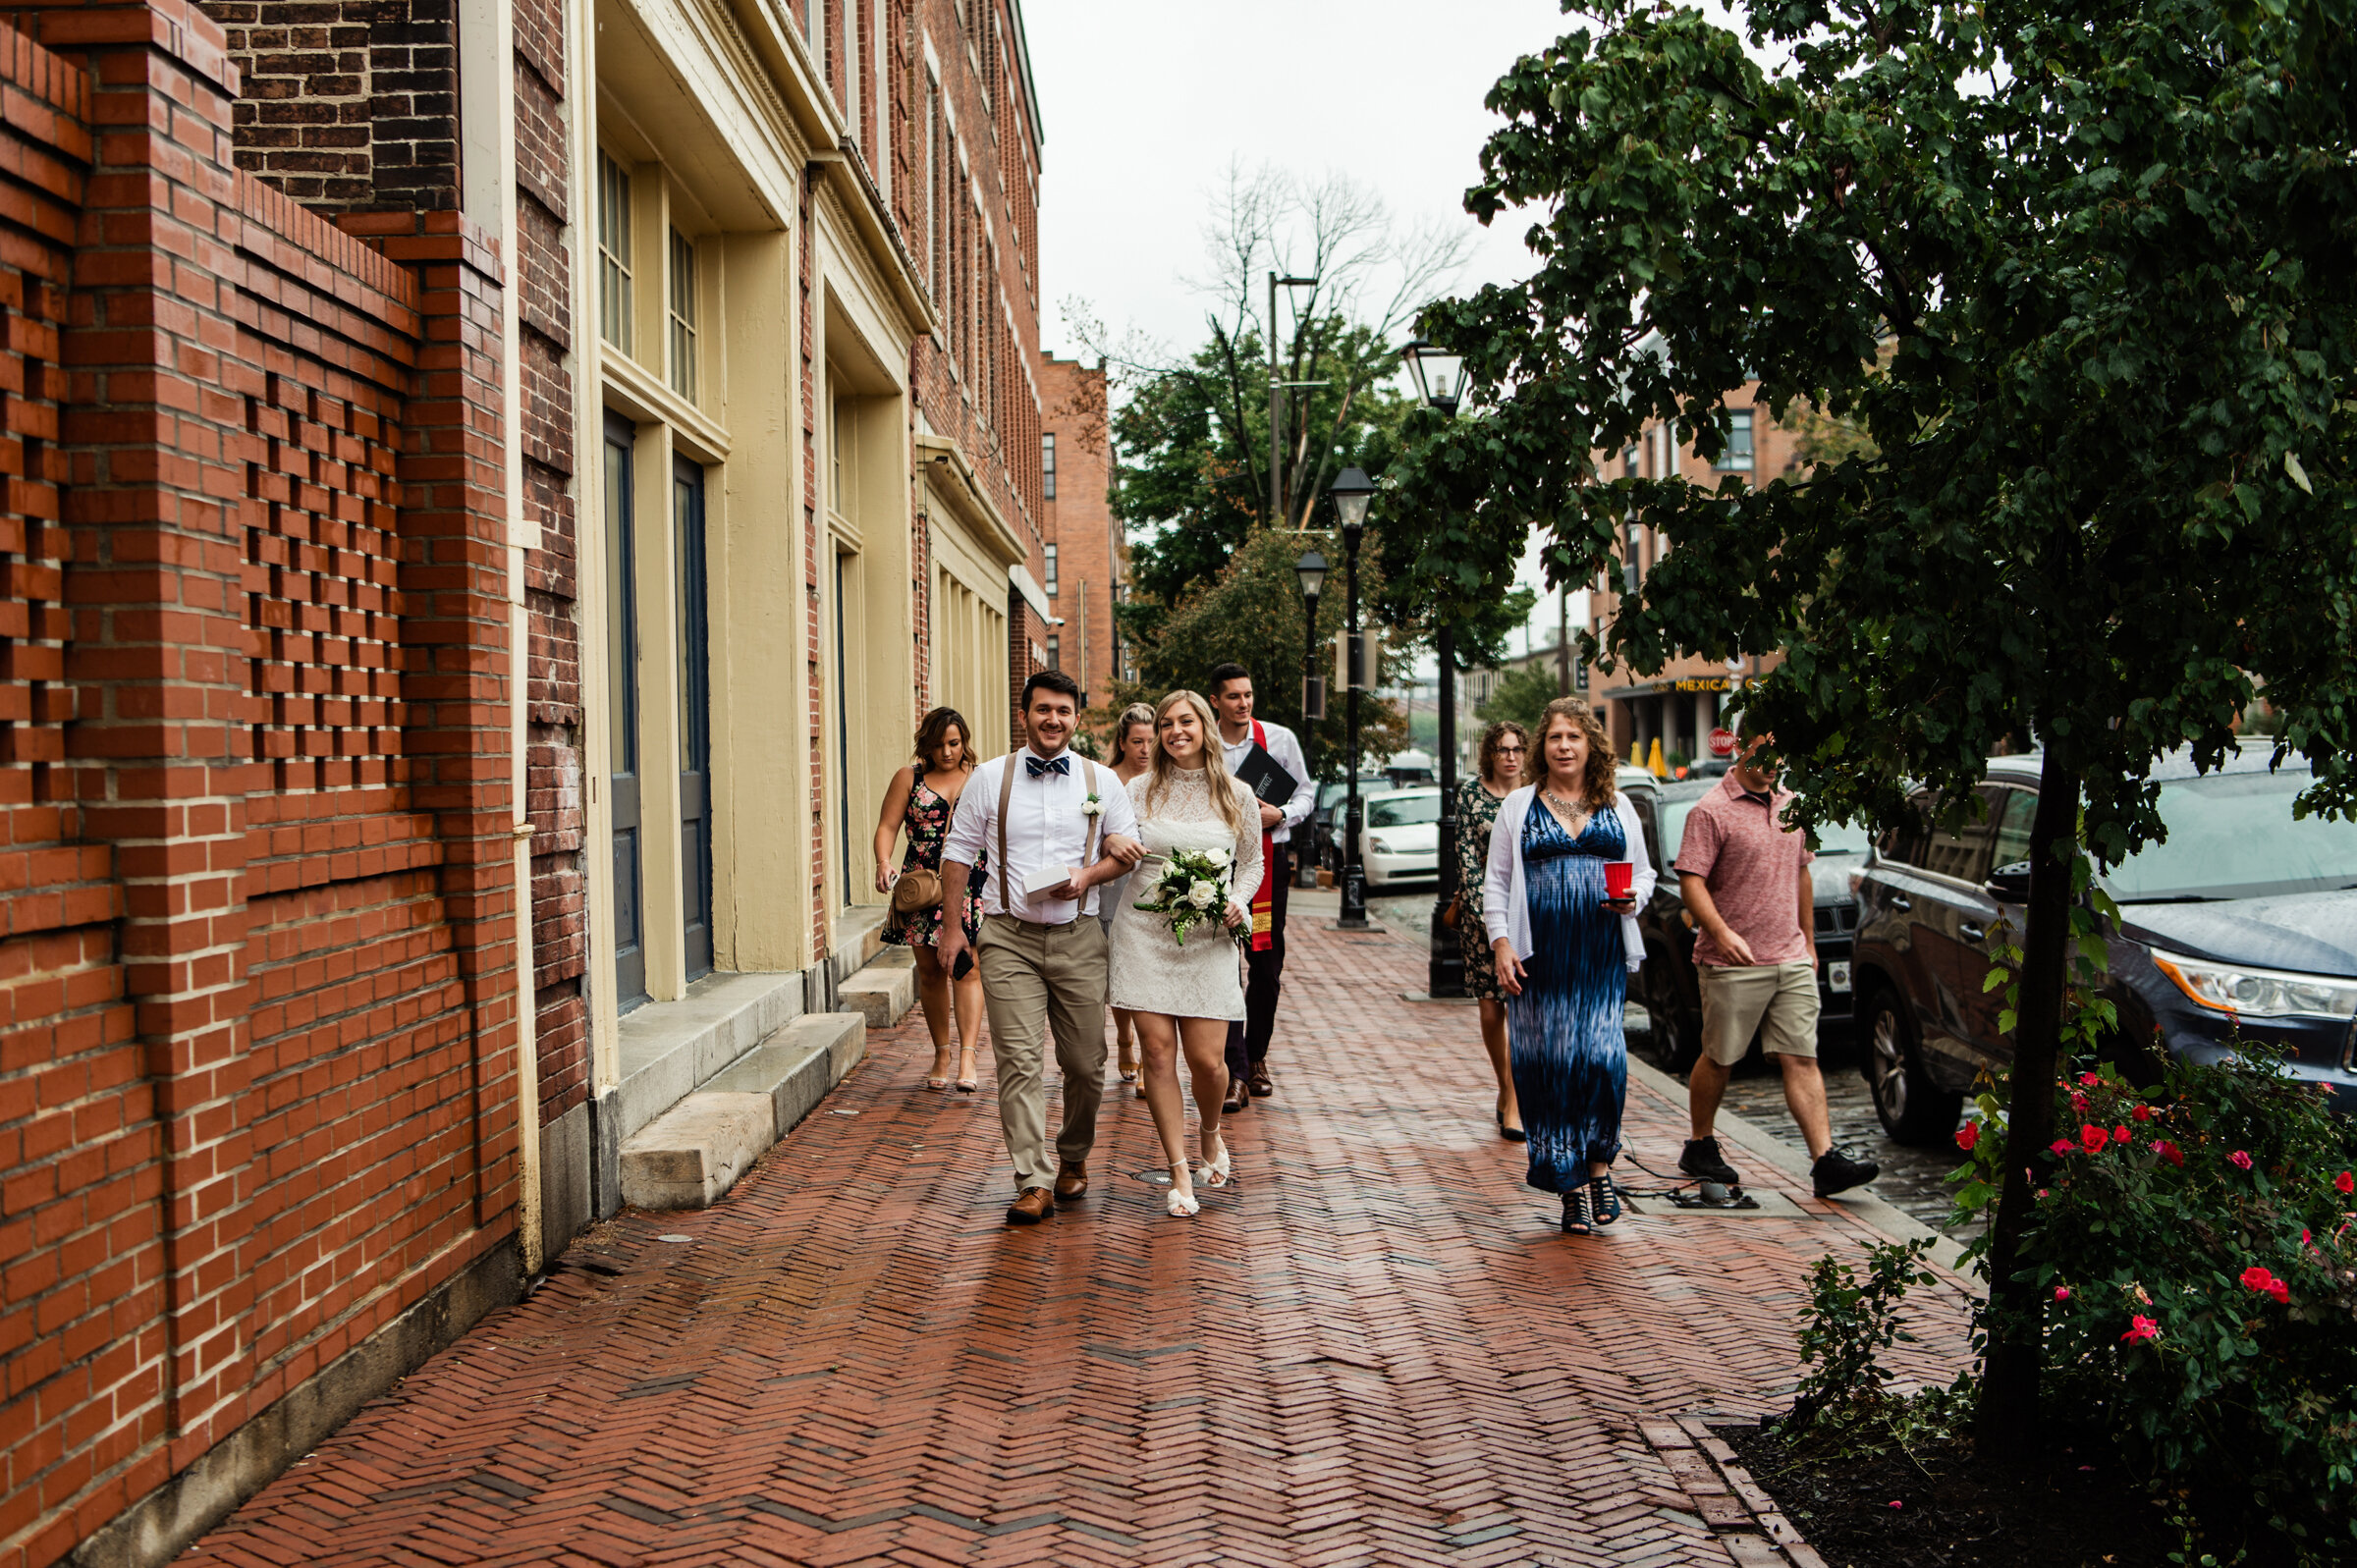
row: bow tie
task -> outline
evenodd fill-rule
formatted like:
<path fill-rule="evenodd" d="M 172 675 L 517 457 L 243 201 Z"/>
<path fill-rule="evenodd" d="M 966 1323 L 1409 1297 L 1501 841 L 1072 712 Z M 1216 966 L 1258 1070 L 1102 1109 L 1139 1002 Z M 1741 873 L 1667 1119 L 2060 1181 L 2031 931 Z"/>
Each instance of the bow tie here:
<path fill-rule="evenodd" d="M 1051 760 L 1045 760 L 1026 754 L 1025 759 L 1028 776 L 1034 779 L 1051 774 L 1069 776 L 1069 757 L 1061 755 Z"/>

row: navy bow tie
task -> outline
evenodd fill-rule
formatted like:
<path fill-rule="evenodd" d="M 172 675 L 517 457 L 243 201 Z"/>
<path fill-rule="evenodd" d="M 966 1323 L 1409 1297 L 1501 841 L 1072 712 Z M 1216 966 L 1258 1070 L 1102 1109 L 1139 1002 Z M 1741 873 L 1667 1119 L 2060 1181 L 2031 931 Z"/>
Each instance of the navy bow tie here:
<path fill-rule="evenodd" d="M 1051 760 L 1043 760 L 1035 756 L 1026 755 L 1025 760 L 1028 776 L 1035 779 L 1051 773 L 1069 776 L 1069 757 L 1059 756 Z"/>

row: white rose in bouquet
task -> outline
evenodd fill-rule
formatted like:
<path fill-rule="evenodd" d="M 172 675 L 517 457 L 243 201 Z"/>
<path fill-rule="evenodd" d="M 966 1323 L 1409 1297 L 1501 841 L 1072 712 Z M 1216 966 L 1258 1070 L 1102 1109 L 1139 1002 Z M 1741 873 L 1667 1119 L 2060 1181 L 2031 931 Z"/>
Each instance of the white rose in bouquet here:
<path fill-rule="evenodd" d="M 1191 887 L 1187 895 L 1187 900 L 1194 908 L 1206 910 L 1210 909 L 1218 896 L 1219 891 L 1216 885 L 1208 881 L 1198 880 Z"/>

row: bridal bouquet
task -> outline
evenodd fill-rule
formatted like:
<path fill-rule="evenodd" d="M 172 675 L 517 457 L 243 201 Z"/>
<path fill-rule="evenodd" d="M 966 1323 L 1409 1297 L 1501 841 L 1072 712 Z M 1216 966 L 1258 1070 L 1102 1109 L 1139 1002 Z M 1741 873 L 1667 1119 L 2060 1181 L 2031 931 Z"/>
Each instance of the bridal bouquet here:
<path fill-rule="evenodd" d="M 1220 927 L 1226 913 L 1228 858 L 1224 852 L 1178 851 L 1170 854 L 1165 870 L 1148 891 L 1148 896 L 1133 905 L 1142 911 L 1164 915 L 1169 921 L 1176 941 L 1181 947 L 1189 931 L 1201 923 Z"/>

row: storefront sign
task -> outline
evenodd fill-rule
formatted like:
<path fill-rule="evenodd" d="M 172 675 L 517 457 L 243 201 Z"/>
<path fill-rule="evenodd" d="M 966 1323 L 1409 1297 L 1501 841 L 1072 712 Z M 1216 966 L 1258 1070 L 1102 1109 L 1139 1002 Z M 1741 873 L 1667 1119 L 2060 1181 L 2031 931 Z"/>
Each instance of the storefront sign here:
<path fill-rule="evenodd" d="M 1729 676 L 1723 676 L 1677 677 L 1671 685 L 1671 689 L 1680 694 L 1725 692 L 1730 689 L 1732 684 Z"/>

